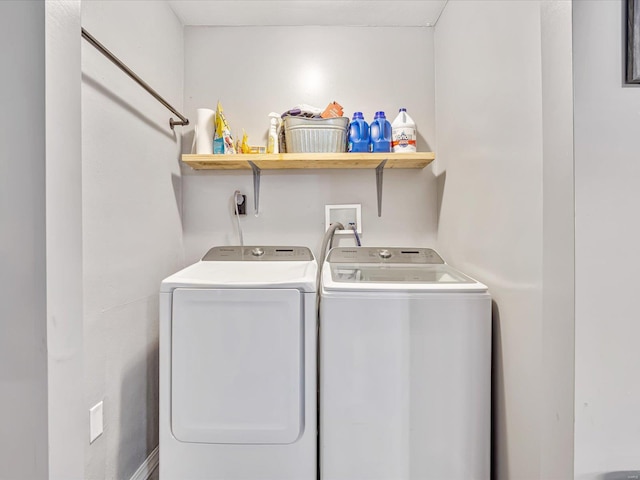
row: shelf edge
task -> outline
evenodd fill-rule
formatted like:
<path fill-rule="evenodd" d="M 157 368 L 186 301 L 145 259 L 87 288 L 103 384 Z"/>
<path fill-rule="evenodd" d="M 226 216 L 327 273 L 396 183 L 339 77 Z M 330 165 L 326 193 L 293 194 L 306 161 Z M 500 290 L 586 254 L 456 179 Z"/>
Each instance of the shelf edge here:
<path fill-rule="evenodd" d="M 260 155 L 204 155 L 186 154 L 182 155 L 182 162 L 197 170 L 203 169 L 222 170 L 246 170 L 251 168 L 248 162 L 252 160 L 260 169 L 267 170 L 296 169 L 374 169 L 384 160 L 388 160 L 385 168 L 400 169 L 423 169 L 435 159 L 435 154 L 431 152 L 419 152 L 417 153 L 391 153 L 387 154 L 375 153 L 330 153 L 326 154 L 320 153 Z"/>

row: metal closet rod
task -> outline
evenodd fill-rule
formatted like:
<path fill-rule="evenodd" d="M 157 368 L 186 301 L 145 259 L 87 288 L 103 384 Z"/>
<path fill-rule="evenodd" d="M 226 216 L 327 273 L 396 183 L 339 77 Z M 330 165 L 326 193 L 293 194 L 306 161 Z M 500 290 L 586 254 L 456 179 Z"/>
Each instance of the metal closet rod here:
<path fill-rule="evenodd" d="M 176 125 L 183 126 L 189 125 L 189 120 L 181 114 L 162 97 L 152 88 L 105 47 L 83 28 L 81 30 L 81 36 L 99 51 L 141 86 L 149 93 L 174 114 L 180 118 L 180 121 L 176 121 L 171 117 L 169 123 L 172 131 Z"/>

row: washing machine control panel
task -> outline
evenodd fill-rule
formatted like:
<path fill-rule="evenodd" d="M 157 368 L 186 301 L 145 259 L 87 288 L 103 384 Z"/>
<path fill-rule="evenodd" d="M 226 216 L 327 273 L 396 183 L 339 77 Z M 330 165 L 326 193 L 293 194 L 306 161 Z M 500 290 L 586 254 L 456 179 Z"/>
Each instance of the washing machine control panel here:
<path fill-rule="evenodd" d="M 328 263 L 378 263 L 382 262 L 386 263 L 403 264 L 444 264 L 443 260 L 433 249 L 425 248 L 391 248 L 369 247 L 339 247 L 331 250 L 328 259 Z"/>
<path fill-rule="evenodd" d="M 223 246 L 211 248 L 202 259 L 202 261 L 301 261 L 312 261 L 314 257 L 311 251 L 306 247 L 276 246 Z"/>

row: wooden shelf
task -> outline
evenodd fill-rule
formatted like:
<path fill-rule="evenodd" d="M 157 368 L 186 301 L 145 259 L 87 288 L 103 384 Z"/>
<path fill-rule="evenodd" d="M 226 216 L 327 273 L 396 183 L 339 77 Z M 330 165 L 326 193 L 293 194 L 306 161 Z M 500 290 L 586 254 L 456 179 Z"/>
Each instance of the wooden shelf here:
<path fill-rule="evenodd" d="M 268 154 L 200 155 L 188 154 L 182 155 L 182 161 L 197 170 L 252 170 L 254 187 L 254 206 L 256 214 L 259 212 L 260 174 L 262 170 L 307 169 L 374 169 L 376 176 L 376 185 L 378 209 L 378 217 L 382 214 L 382 193 L 383 173 L 384 169 L 422 169 L 435 159 L 435 155 L 432 151 L 418 153 L 302 153 Z"/>
<path fill-rule="evenodd" d="M 188 154 L 182 155 L 182 161 L 197 170 L 209 169 L 222 170 L 248 170 L 252 169 L 249 160 L 262 170 L 301 169 L 375 169 L 385 160 L 387 160 L 383 168 L 408 169 L 421 169 L 425 167 L 435 159 L 435 154 L 431 152 L 420 152 L 418 153 L 299 153 L 271 154 L 201 155 Z"/>

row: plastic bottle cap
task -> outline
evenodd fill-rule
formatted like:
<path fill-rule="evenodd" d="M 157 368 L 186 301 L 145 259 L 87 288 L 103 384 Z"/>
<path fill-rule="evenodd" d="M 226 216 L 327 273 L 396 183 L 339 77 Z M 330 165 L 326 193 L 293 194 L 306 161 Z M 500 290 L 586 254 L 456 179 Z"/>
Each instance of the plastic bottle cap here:
<path fill-rule="evenodd" d="M 377 111 L 375 114 L 374 119 L 381 118 L 385 118 L 385 114 L 384 111 Z"/>
<path fill-rule="evenodd" d="M 406 108 L 401 108 L 400 107 L 399 112 L 406 112 Z"/>
<path fill-rule="evenodd" d="M 363 113 L 361 112 L 354 112 L 353 117 L 354 120 L 359 119 L 364 119 Z"/>

